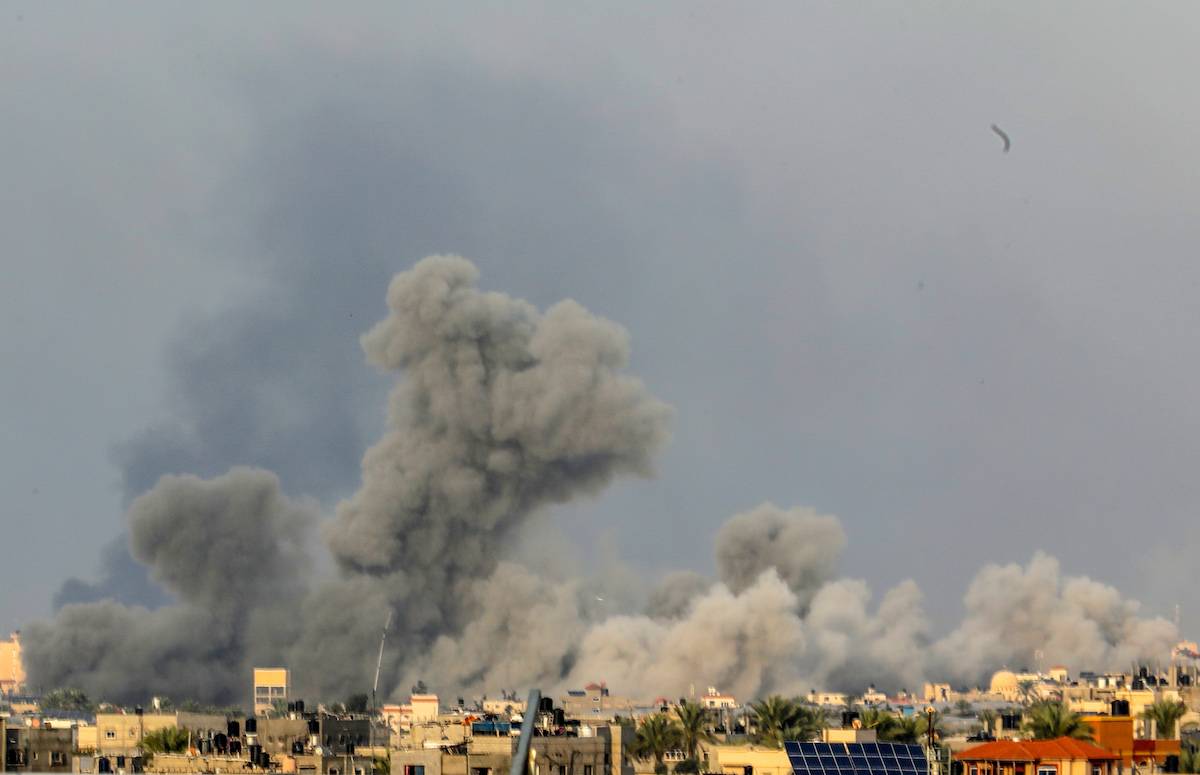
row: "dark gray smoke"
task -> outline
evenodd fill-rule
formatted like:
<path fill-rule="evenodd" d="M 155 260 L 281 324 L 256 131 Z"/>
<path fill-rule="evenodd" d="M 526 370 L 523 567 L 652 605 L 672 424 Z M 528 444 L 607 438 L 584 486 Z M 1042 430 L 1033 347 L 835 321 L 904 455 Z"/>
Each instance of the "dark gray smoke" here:
<path fill-rule="evenodd" d="M 567 300 L 542 313 L 522 301 L 475 289 L 476 268 L 461 257 L 433 257 L 396 276 L 387 294 L 391 314 L 362 339 L 370 360 L 403 376 L 392 394 L 388 433 L 364 456 L 362 489 L 342 505 L 324 535 L 344 574 L 305 594 L 302 548 L 313 507 L 283 497 L 277 479 L 267 472 L 238 469 L 210 481 L 168 475 L 129 510 L 132 553 L 179 602 L 155 612 L 108 603 L 64 606 L 56 620 L 30 628 L 30 673 L 46 685 L 75 684 L 120 700 L 166 689 L 179 659 L 197 663 L 215 677 L 199 698 L 221 701 L 234 699 L 252 660 L 286 661 L 297 669 L 298 684 L 324 696 L 363 684 L 387 609 L 397 613 L 385 688 L 440 638 L 456 638 L 489 607 L 478 597 L 479 586 L 496 572 L 499 550 L 531 514 L 544 505 L 596 492 L 620 473 L 648 475 L 654 453 L 665 444 L 670 410 L 623 370 L 629 357 L 626 332 Z M 73 664 L 52 645 L 89 638 L 89 653 Z M 109 651 L 131 651 L 140 654 L 143 669 L 132 672 Z M 95 628 L 98 619 L 122 621 L 119 630 Z"/>
<path fill-rule="evenodd" d="M 304 536 L 316 515 L 312 504 L 290 500 L 280 492 L 278 479 L 271 472 L 241 468 L 209 481 L 190 476 L 169 476 L 134 501 L 128 514 L 132 555 L 149 568 L 151 575 L 180 601 L 154 611 L 113 601 L 65 605 L 53 621 L 36 623 L 26 630 L 27 660 L 32 683 L 38 687 L 80 686 L 97 698 L 144 700 L 154 693 L 217 702 L 234 702 L 244 694 L 249 667 L 256 657 L 267 657 L 290 638 L 291 618 L 308 566 L 303 551 Z"/>
<path fill-rule="evenodd" d="M 96 582 L 90 582 L 77 578 L 69 578 L 55 594 L 52 603 L 55 612 L 66 604 L 95 602 L 106 599 L 149 608 L 156 608 L 169 602 L 170 598 L 156 585 L 151 582 L 147 568 L 133 559 L 129 552 L 129 536 L 123 533 L 104 546 L 100 554 L 100 577 Z"/>
<path fill-rule="evenodd" d="M 391 396 L 387 431 L 363 458 L 361 487 L 323 528 L 341 575 L 310 585 L 312 573 L 303 550 L 318 507 L 283 495 L 275 474 L 239 467 L 214 479 L 165 475 L 129 508 L 130 551 L 176 602 L 156 610 L 107 601 L 63 605 L 55 619 L 27 628 L 29 674 L 37 687 L 78 686 L 106 700 L 142 700 L 158 692 L 224 703 L 244 699 L 250 666 L 270 662 L 290 665 L 301 693 L 326 699 L 369 687 L 380 629 L 389 610 L 396 615 L 380 685 L 386 696 L 422 679 L 441 692 L 565 686 L 601 679 L 622 693 L 675 695 L 692 684 L 720 686 L 744 697 L 819 687 L 855 691 L 870 683 L 886 688 L 917 685 L 925 677 L 977 682 L 1002 664 L 1029 661 L 1035 651 L 1077 667 L 1102 669 L 1166 653 L 1177 633 L 1168 622 L 1144 619 L 1116 590 L 1085 578 L 1063 578 L 1054 559 L 1038 555 L 1028 566 L 985 566 L 966 595 L 967 618 L 940 642 L 930 638 L 918 588 L 907 580 L 875 600 L 864 582 L 834 575 L 846 535 L 836 517 L 766 504 L 732 518 L 716 536 L 717 581 L 686 573 L 668 576 L 649 596 L 646 614 L 620 614 L 581 579 L 552 579 L 502 558 L 534 515 L 547 505 L 594 493 L 620 474 L 646 475 L 666 438 L 670 409 L 625 372 L 629 346 L 624 330 L 567 300 L 542 313 L 520 300 L 476 289 L 477 270 L 464 258 L 428 257 L 394 278 L 388 291 L 389 315 L 361 339 L 371 362 L 400 376 Z"/>

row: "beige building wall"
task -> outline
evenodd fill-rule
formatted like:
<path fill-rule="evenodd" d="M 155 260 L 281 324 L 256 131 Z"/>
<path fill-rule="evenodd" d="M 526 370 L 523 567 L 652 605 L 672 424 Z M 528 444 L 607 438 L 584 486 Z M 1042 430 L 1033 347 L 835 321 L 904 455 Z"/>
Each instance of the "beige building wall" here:
<path fill-rule="evenodd" d="M 23 688 L 26 678 L 22 660 L 20 637 L 20 632 L 12 632 L 8 640 L 0 641 L 0 693 L 6 693 L 19 692 Z"/>
<path fill-rule="evenodd" d="M 792 775 L 792 767 L 785 752 L 781 749 L 772 749 L 748 745 L 744 746 L 728 746 L 716 745 L 708 748 L 708 772 L 726 775 Z"/>
<path fill-rule="evenodd" d="M 287 702 L 291 694 L 290 671 L 285 668 L 253 668 L 253 712 L 258 715 L 271 711 L 277 701 Z"/>
<path fill-rule="evenodd" d="M 132 756 L 140 750 L 141 738 L 146 734 L 163 728 L 178 727 L 193 731 L 208 730 L 224 731 L 227 722 L 223 716 L 179 712 L 175 713 L 153 713 L 140 716 L 129 713 L 97 713 L 95 726 L 97 743 L 94 749 L 101 755 L 123 755 Z"/>
<path fill-rule="evenodd" d="M 437 721 L 439 714 L 439 697 L 435 694 L 413 694 L 410 699 L 410 704 L 412 711 L 412 724 L 418 724 Z"/>

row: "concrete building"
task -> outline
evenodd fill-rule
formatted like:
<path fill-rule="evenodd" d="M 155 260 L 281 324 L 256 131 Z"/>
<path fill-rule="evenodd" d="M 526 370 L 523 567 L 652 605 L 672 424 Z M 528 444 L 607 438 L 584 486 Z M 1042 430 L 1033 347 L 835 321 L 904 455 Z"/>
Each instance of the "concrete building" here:
<path fill-rule="evenodd" d="M 784 749 L 777 749 L 748 745 L 713 745 L 706 748 L 708 760 L 706 771 L 710 773 L 721 773 L 725 775 L 793 775 L 793 768 Z"/>
<path fill-rule="evenodd" d="M 1084 716 L 1083 720 L 1089 725 L 1095 743 L 1117 756 L 1124 768 L 1136 767 L 1137 771 L 1142 772 L 1160 770 L 1166 766 L 1171 757 L 1178 757 L 1181 751 L 1181 740 L 1135 739 L 1135 719 L 1129 716 L 1095 715 L 1097 716 Z"/>
<path fill-rule="evenodd" d="M 181 712 L 172 713 L 155 713 L 143 714 L 119 712 L 97 713 L 96 718 L 94 743 L 89 739 L 81 736 L 78 747 L 80 751 L 107 757 L 132 757 L 141 753 L 141 741 L 147 733 L 166 728 L 177 727 L 191 731 L 196 738 L 211 737 L 212 731 L 225 731 L 227 718 L 218 715 Z"/>
<path fill-rule="evenodd" d="M 440 711 L 439 697 L 435 694 L 414 694 L 410 696 L 411 718 L 411 723 L 416 724 L 434 721 L 438 719 Z"/>
<path fill-rule="evenodd" d="M 71 728 L 59 729 L 42 727 L 14 726 L 4 725 L 3 730 L 3 769 L 7 772 L 71 772 L 73 767 L 74 733 Z"/>
<path fill-rule="evenodd" d="M 720 692 L 714 687 L 708 687 L 707 691 L 699 700 L 700 704 L 707 709 L 714 710 L 729 710 L 737 708 L 738 704 L 733 695 L 725 694 Z"/>
<path fill-rule="evenodd" d="M 616 716 L 629 715 L 638 707 L 637 703 L 627 698 L 612 696 L 604 683 L 590 683 L 581 690 L 570 690 L 561 701 L 561 706 L 566 718 L 584 721 L 612 721 Z"/>
<path fill-rule="evenodd" d="M 290 671 L 286 668 L 257 668 L 253 668 L 253 711 L 255 715 L 264 715 L 269 712 L 279 703 L 286 704 L 291 695 Z"/>
<path fill-rule="evenodd" d="M 391 767 L 393 775 L 501 775 L 510 769 L 517 742 L 515 736 L 473 736 L 462 742 L 435 747 L 415 747 L 391 752 Z M 531 775 L 632 775 L 623 769 L 621 728 L 604 726 L 597 729 L 588 728 L 584 736 L 537 736 L 532 739 L 530 751 Z"/>
<path fill-rule="evenodd" d="M 22 660 L 20 636 L 19 631 L 13 631 L 8 640 L 0 641 L 0 694 L 11 695 L 23 691 L 26 678 Z"/>
<path fill-rule="evenodd" d="M 524 714 L 526 706 L 525 700 L 500 698 L 502 699 L 483 699 L 481 703 L 481 708 L 485 714 L 492 714 L 507 718 L 513 715 Z"/>

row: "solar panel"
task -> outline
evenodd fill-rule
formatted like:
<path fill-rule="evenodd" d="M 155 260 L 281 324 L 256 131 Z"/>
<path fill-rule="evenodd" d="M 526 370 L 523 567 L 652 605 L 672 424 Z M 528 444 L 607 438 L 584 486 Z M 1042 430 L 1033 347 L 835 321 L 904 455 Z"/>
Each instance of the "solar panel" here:
<path fill-rule="evenodd" d="M 855 743 L 825 743 L 788 741 L 784 746 L 795 775 L 927 775 L 928 766 L 924 750 L 920 745 L 885 742 Z"/>

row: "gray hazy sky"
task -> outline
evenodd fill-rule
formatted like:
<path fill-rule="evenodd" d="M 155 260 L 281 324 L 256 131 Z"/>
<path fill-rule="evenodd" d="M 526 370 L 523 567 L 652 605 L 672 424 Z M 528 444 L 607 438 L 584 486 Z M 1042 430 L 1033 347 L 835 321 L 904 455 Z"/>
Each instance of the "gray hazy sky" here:
<path fill-rule="evenodd" d="M 632 331 L 634 371 L 677 409 L 673 440 L 655 480 L 620 483 L 597 499 L 553 511 L 566 536 L 599 566 L 616 558 L 652 576 L 675 566 L 711 570 L 712 537 L 725 518 L 767 499 L 840 515 L 850 538 L 842 569 L 881 588 L 909 575 L 920 583 L 935 622 L 957 619 L 964 587 L 982 561 L 1025 561 L 1039 548 L 1060 557 L 1066 569 L 1114 583 L 1156 612 L 1199 618 L 1194 511 L 1200 497 L 1196 338 L 1200 307 L 1200 105 L 1194 97 L 1200 5 L 1089 3 L 492 4 L 465 6 L 166 3 L 139 6 L 7 4 L 0 10 L 3 281 L 0 285 L 0 484 L 4 497 L 1 627 L 49 614 L 53 593 L 68 576 L 95 577 L 129 500 L 167 470 L 213 475 L 241 463 L 278 470 L 288 491 L 333 503 L 356 487 L 359 455 L 380 434 L 387 382 L 365 365 L 356 337 L 383 314 L 387 279 L 430 252 L 461 252 L 481 266 L 482 285 L 547 305 L 569 296 Z M 993 122 L 1013 138 L 1004 155 Z"/>

